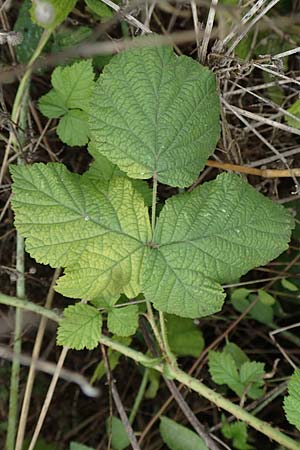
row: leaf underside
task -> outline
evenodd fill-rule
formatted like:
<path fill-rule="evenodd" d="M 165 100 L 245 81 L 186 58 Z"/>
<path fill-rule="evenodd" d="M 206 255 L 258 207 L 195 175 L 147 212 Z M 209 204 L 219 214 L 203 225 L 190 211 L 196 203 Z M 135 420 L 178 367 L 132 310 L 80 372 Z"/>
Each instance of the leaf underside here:
<path fill-rule="evenodd" d="M 194 60 L 185 56 L 176 57 L 170 47 L 148 47 L 129 50 L 114 57 L 99 77 L 91 103 L 89 123 L 92 137 L 96 144 L 98 151 L 115 163 L 132 178 L 149 179 L 155 174 L 160 182 L 173 186 L 185 187 L 192 184 L 214 150 L 219 136 L 219 103 L 213 74 Z"/>
<path fill-rule="evenodd" d="M 225 295 L 220 284 L 233 281 L 252 268 L 266 263 L 280 254 L 287 247 L 293 222 L 289 213 L 257 192 L 236 175 L 222 173 L 216 180 L 205 183 L 192 192 L 176 196 L 168 200 L 162 210 L 152 238 L 148 211 L 141 196 L 126 177 L 114 177 L 108 181 L 92 180 L 87 173 L 81 176 L 70 172 L 61 164 L 51 163 L 47 165 L 37 164 L 30 167 L 12 167 L 14 197 L 13 202 L 16 227 L 25 238 L 27 251 L 40 263 L 49 264 L 53 267 L 65 267 L 65 274 L 58 282 L 57 291 L 66 296 L 90 300 L 105 301 L 109 304 L 123 292 L 131 299 L 141 292 L 160 310 L 186 317 L 199 317 L 215 313 L 221 309 Z"/>

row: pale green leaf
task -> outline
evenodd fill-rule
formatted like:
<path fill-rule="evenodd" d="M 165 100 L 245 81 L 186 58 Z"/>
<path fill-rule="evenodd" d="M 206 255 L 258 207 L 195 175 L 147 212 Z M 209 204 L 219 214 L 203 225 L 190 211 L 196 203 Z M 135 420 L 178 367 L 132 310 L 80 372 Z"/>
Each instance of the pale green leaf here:
<path fill-rule="evenodd" d="M 94 13 L 100 17 L 107 18 L 112 17 L 113 13 L 111 9 L 105 4 L 100 0 L 85 0 L 85 2 L 88 8 Z"/>
<path fill-rule="evenodd" d="M 112 435 L 111 436 L 111 443 L 114 450 L 123 450 L 128 447 L 130 443 L 130 439 L 129 438 L 125 428 L 122 422 L 119 418 L 113 416 L 112 418 L 108 418 L 106 422 L 107 432 Z"/>
<path fill-rule="evenodd" d="M 202 438 L 194 432 L 187 428 L 162 415 L 160 425 L 160 433 L 163 440 L 170 450 L 209 450 Z"/>
<path fill-rule="evenodd" d="M 32 2 L 31 15 L 33 21 L 39 25 L 51 31 L 52 31 L 65 20 L 76 4 L 78 0 L 40 0 L 37 2 Z"/>
<path fill-rule="evenodd" d="M 265 305 L 267 305 L 271 306 L 275 304 L 276 303 L 276 299 L 270 294 L 264 290 L 263 289 L 259 289 L 258 292 L 259 300 Z"/>
<path fill-rule="evenodd" d="M 101 332 L 102 320 L 101 315 L 97 309 L 89 305 L 81 303 L 69 306 L 64 309 L 64 318 L 60 321 L 57 333 L 57 344 L 66 346 L 76 350 L 80 350 L 86 348 L 90 350 L 96 347 L 99 343 Z"/>
<path fill-rule="evenodd" d="M 68 111 L 60 120 L 57 129 L 57 133 L 61 141 L 71 146 L 81 146 L 87 144 L 89 137 L 87 114 L 86 112 L 80 110 L 74 109 Z"/>
<path fill-rule="evenodd" d="M 138 327 L 138 314 L 139 310 L 137 305 L 130 305 L 122 307 L 114 307 L 108 312 L 108 316 L 107 323 L 109 331 L 119 336 L 125 336 L 123 337 L 134 335 Z"/>
<path fill-rule="evenodd" d="M 205 183 L 191 192 L 168 199 L 158 219 L 152 243 L 147 250 L 147 256 L 144 260 L 142 276 L 143 291 L 146 297 L 152 301 L 157 309 L 185 317 L 199 317 L 215 313 L 221 309 L 225 295 L 219 283 L 232 282 L 254 267 L 265 264 L 286 249 L 290 237 L 293 220 L 289 213 L 280 205 L 274 203 L 260 194 L 237 175 L 229 174 L 221 174 L 216 180 Z"/>
<path fill-rule="evenodd" d="M 292 375 L 288 384 L 288 395 L 284 399 L 284 409 L 286 417 L 289 423 L 293 425 L 300 431 L 300 413 L 299 415 L 300 407 L 300 369 L 296 369 Z"/>
<path fill-rule="evenodd" d="M 169 47 L 147 47 L 128 50 L 117 55 L 105 67 L 96 84 L 96 88 L 91 103 L 90 129 L 99 151 L 133 178 L 147 179 L 156 174 L 160 182 L 174 186 L 188 186 L 195 180 L 208 158 L 214 150 L 219 136 L 219 103 L 213 74 L 194 60 L 185 56 L 177 57 Z"/>
<path fill-rule="evenodd" d="M 14 180 L 14 193 L 13 206 L 15 213 L 15 223 L 21 233 L 26 239 L 26 249 L 38 262 L 56 267 L 65 267 L 65 274 L 58 282 L 57 291 L 67 296 L 77 298 L 110 300 L 119 298 L 120 293 L 124 292 L 129 298 L 135 297 L 141 290 L 139 281 L 141 264 L 145 250 L 145 244 L 150 238 L 150 226 L 148 212 L 139 193 L 134 190 L 129 180 L 121 177 L 115 178 L 108 182 L 93 182 L 87 177 L 71 173 L 62 165 L 55 163 L 47 164 L 36 164 L 30 167 L 14 166 L 11 170 Z"/>
<path fill-rule="evenodd" d="M 265 304 L 259 300 L 251 309 L 249 313 L 250 317 L 261 323 L 268 324 L 266 325 L 272 324 L 274 316 L 273 306 Z M 233 306 L 237 311 L 242 313 L 254 300 L 255 302 L 256 296 L 250 293 L 248 297 L 244 297 L 241 292 L 237 294 L 239 295 L 234 295 L 236 291 L 232 295 L 231 299 Z"/>
<path fill-rule="evenodd" d="M 194 323 L 192 319 L 188 319 L 180 317 L 173 315 L 167 315 L 166 317 L 167 331 L 169 344 L 173 353 L 174 353 L 178 356 L 191 356 L 198 357 L 204 348 L 204 339 L 201 331 L 198 326 Z"/>
<path fill-rule="evenodd" d="M 298 99 L 292 104 L 290 108 L 287 109 L 288 112 L 294 116 L 294 117 L 288 116 L 290 115 L 285 115 L 285 120 L 289 126 L 296 128 L 300 128 L 300 100 Z"/>
<path fill-rule="evenodd" d="M 82 444 L 77 442 L 71 442 L 70 445 L 70 450 L 94 450 L 93 448 Z"/>
<path fill-rule="evenodd" d="M 297 292 L 299 290 L 298 286 L 293 283 L 285 278 L 283 278 L 282 280 L 281 278 L 281 283 L 282 287 L 292 292 Z"/>
<path fill-rule="evenodd" d="M 244 385 L 241 383 L 237 367 L 233 358 L 230 354 L 222 352 L 210 351 L 208 357 L 209 371 L 214 382 L 220 385 L 225 384 L 238 395 L 241 396 L 244 391 Z"/>
<path fill-rule="evenodd" d="M 229 423 L 222 421 L 222 426 L 221 431 L 225 438 L 232 440 L 233 447 L 238 450 L 250 450 L 254 448 L 247 443 L 248 437 L 247 424 L 243 422 L 239 422 Z"/>

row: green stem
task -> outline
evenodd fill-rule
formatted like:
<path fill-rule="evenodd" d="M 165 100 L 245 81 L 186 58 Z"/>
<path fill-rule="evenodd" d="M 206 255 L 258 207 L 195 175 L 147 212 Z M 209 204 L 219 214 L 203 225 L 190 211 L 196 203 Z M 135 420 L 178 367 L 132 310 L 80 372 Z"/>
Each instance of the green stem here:
<path fill-rule="evenodd" d="M 165 320 L 164 313 L 160 311 L 159 310 L 159 315 L 161 332 L 162 340 L 163 340 L 164 350 L 168 361 L 172 366 L 176 368 L 177 367 L 177 363 L 175 355 L 173 354 L 169 345 Z"/>
<path fill-rule="evenodd" d="M 106 346 L 130 358 L 146 367 L 150 367 L 163 374 L 167 373 L 175 379 L 213 403 L 218 407 L 228 412 L 276 442 L 290 450 L 300 450 L 300 444 L 291 438 L 272 426 L 249 413 L 239 406 L 231 402 L 196 379 L 177 368 L 175 368 L 166 363 L 163 363 L 140 352 L 124 345 L 102 334 L 99 341 Z M 10 297 L 0 293 L 0 303 L 12 306 L 19 306 L 23 303 L 23 308 L 44 315 L 58 323 L 61 319 L 60 315 L 43 307 L 28 302 L 24 302 L 14 297 Z"/>
<path fill-rule="evenodd" d="M 145 368 L 142 380 L 136 397 L 129 418 L 129 423 L 132 425 L 134 422 L 137 413 L 144 396 L 149 377 L 149 369 Z"/>
<path fill-rule="evenodd" d="M 21 300 L 15 297 L 9 296 L 2 293 L 0 293 L 0 304 L 22 309 L 33 312 L 40 315 L 44 316 L 53 321 L 58 322 L 61 320 L 61 316 L 56 312 L 52 310 L 47 309 L 44 307 L 31 302 L 26 300 Z"/>

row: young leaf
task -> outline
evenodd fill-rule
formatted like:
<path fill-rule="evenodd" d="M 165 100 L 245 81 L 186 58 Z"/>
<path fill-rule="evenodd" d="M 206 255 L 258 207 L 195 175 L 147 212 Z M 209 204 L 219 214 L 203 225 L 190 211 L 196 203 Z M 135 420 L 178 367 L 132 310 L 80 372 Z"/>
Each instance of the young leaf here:
<path fill-rule="evenodd" d="M 86 348 L 91 350 L 98 345 L 101 333 L 102 320 L 101 315 L 97 309 L 86 304 L 78 303 L 70 306 L 64 309 L 64 316 L 59 325 L 57 335 L 57 344 L 67 346 L 73 349 L 80 350 Z"/>
<path fill-rule="evenodd" d="M 112 440 L 111 438 L 111 443 L 114 450 L 123 450 L 129 446 L 130 442 L 130 440 L 124 426 L 122 422 L 119 418 L 113 416 L 112 419 L 108 418 L 106 422 L 107 430 L 108 433 L 111 434 Z"/>
<path fill-rule="evenodd" d="M 264 305 L 272 306 L 273 305 L 276 303 L 276 299 L 270 294 L 264 290 L 263 289 L 259 289 L 258 291 L 259 299 Z"/>
<path fill-rule="evenodd" d="M 293 374 L 290 379 L 288 385 L 288 395 L 284 399 L 284 409 L 286 417 L 289 423 L 293 425 L 300 431 L 300 413 L 299 415 L 300 407 L 300 371 L 298 368 Z"/>
<path fill-rule="evenodd" d="M 264 382 L 263 378 L 265 374 L 264 364 L 259 362 L 253 361 L 247 361 L 241 366 L 240 371 L 240 382 L 244 385 L 244 389 L 249 397 L 255 400 L 259 398 L 263 395 L 263 386 Z"/>
<path fill-rule="evenodd" d="M 54 71 L 51 79 L 53 87 L 50 91 L 39 99 L 39 107 L 41 111 L 46 117 L 53 118 L 61 118 L 60 122 L 57 128 L 57 132 L 61 140 L 71 146 L 78 145 L 83 145 L 87 143 L 89 134 L 88 129 L 88 119 L 87 112 L 90 99 L 94 85 L 94 76 L 92 64 L 90 60 L 84 60 L 65 67 L 57 67 Z"/>
<path fill-rule="evenodd" d="M 213 380 L 216 384 L 225 384 L 240 397 L 245 393 L 246 393 L 249 398 L 256 399 L 262 395 L 263 379 L 265 372 L 263 363 L 252 361 L 247 361 L 242 364 L 239 369 L 232 355 L 226 351 L 218 352 L 210 351 L 208 360 L 210 373 Z"/>
<path fill-rule="evenodd" d="M 243 422 L 239 422 L 229 423 L 223 421 L 221 431 L 225 438 L 232 440 L 233 447 L 238 450 L 250 450 L 254 448 L 250 445 L 249 445 L 247 441 L 248 437 L 247 424 Z"/>
<path fill-rule="evenodd" d="M 194 432 L 187 428 L 162 415 L 160 425 L 160 433 L 164 442 L 170 450 L 209 450 L 202 438 L 200 437 Z"/>
<path fill-rule="evenodd" d="M 223 352 L 232 356 L 236 365 L 238 369 L 246 362 L 250 360 L 249 359 L 245 352 L 237 345 L 236 344 L 228 341 L 223 349 Z"/>
<path fill-rule="evenodd" d="M 299 290 L 298 286 L 293 283 L 285 278 L 283 278 L 282 280 L 281 278 L 281 283 L 282 287 L 292 292 L 297 292 Z"/>
<path fill-rule="evenodd" d="M 107 300 L 118 299 L 122 291 L 129 297 L 134 297 L 140 293 L 139 277 L 141 264 L 145 250 L 145 244 L 150 238 L 151 233 L 148 212 L 139 193 L 134 190 L 129 180 L 121 177 L 115 178 L 108 182 L 93 182 L 87 177 L 71 173 L 61 164 L 51 163 L 47 165 L 37 164 L 30 167 L 14 166 L 11 170 L 14 180 L 14 196 L 13 205 L 15 213 L 15 224 L 26 239 L 26 249 L 38 262 L 56 267 L 66 267 L 65 274 L 58 282 L 57 291 L 69 297 L 91 299 Z"/>
<path fill-rule="evenodd" d="M 172 351 L 174 353 L 178 356 L 189 356 L 198 357 L 204 348 L 204 339 L 200 329 L 195 324 L 192 319 L 187 319 L 183 318 L 173 315 L 167 315 L 167 331 L 169 344 Z"/>
<path fill-rule="evenodd" d="M 43 27 L 52 31 L 66 19 L 66 18 L 73 9 L 77 1 L 77 0 L 40 0 L 32 2 L 31 15 L 32 21 Z"/>
<path fill-rule="evenodd" d="M 160 182 L 174 186 L 186 187 L 193 182 L 214 150 L 219 137 L 219 103 L 213 74 L 194 60 L 185 56 L 176 57 L 170 47 L 144 47 L 122 52 L 112 59 L 98 79 L 91 104 L 90 128 L 93 139 L 96 143 L 98 152 L 106 156 L 128 174 L 129 177 L 145 179 L 150 178 L 155 174 Z"/>
<path fill-rule="evenodd" d="M 217 176 L 217 179 L 203 184 L 190 193 L 182 194 L 168 199 L 158 219 L 153 239 L 153 244 L 149 246 L 142 270 L 142 282 L 145 296 L 151 300 L 157 309 L 181 316 L 195 318 L 215 313 L 221 309 L 225 295 L 220 285 L 235 280 L 252 268 L 266 263 L 277 256 L 286 249 L 293 225 L 292 217 L 282 206 L 274 203 L 260 194 L 238 176 L 227 173 Z"/>
<path fill-rule="evenodd" d="M 112 308 L 108 313 L 107 325 L 109 330 L 116 335 L 124 337 L 134 335 L 138 327 L 138 314 L 139 310 L 137 305 L 128 305 L 128 306 Z"/>
<path fill-rule="evenodd" d="M 225 384 L 239 396 L 243 395 L 244 387 L 240 380 L 239 374 L 235 363 L 233 358 L 230 354 L 222 352 L 210 351 L 208 357 L 209 371 L 214 382 L 220 385 Z"/>

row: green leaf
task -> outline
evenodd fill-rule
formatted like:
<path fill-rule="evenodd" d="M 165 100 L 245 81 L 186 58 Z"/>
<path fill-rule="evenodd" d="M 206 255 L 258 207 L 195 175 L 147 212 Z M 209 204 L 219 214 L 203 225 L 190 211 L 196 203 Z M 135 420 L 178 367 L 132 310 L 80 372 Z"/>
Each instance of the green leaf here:
<path fill-rule="evenodd" d="M 89 141 L 88 150 L 90 154 L 94 157 L 94 161 L 90 165 L 87 175 L 95 180 L 105 180 L 109 181 L 112 177 L 116 176 L 120 176 L 125 177 L 129 179 L 126 174 L 122 171 L 106 157 L 98 153 L 93 142 Z M 136 180 L 130 179 L 133 186 L 142 196 L 146 205 L 150 207 L 152 203 L 152 191 L 149 187 L 146 181 L 142 180 Z"/>
<path fill-rule="evenodd" d="M 159 429 L 163 440 L 170 450 L 209 450 L 202 438 L 200 437 L 194 432 L 187 428 L 162 415 Z"/>
<path fill-rule="evenodd" d="M 211 351 L 210 350 L 208 359 L 209 369 L 212 378 L 215 383 L 220 385 L 225 384 L 241 398 L 246 393 L 248 397 L 255 399 L 259 398 L 263 393 L 262 388 L 264 383 L 263 378 L 265 374 L 263 363 L 252 361 L 247 361 L 242 364 L 238 371 L 238 366 L 233 357 L 228 351 L 219 352 Z"/>
<path fill-rule="evenodd" d="M 292 292 L 295 292 L 299 290 L 298 286 L 297 286 L 293 283 L 285 278 L 283 278 L 282 280 L 281 278 L 281 283 L 282 287 Z"/>
<path fill-rule="evenodd" d="M 132 178 L 147 179 L 156 174 L 159 181 L 166 184 L 183 187 L 190 185 L 196 178 L 215 148 L 220 133 L 219 122 L 219 103 L 213 74 L 194 60 L 185 56 L 176 57 L 170 47 L 146 47 L 128 50 L 117 55 L 105 67 L 97 82 L 91 105 L 90 129 L 97 146 L 97 151 L 106 156 L 115 163 Z"/>
<path fill-rule="evenodd" d="M 114 307 L 108 312 L 108 316 L 107 323 L 109 331 L 119 336 L 125 336 L 123 337 L 134 335 L 138 327 L 138 314 L 139 310 L 137 305 L 130 305 L 122 307 Z"/>
<path fill-rule="evenodd" d="M 23 38 L 21 43 L 15 47 L 16 56 L 19 63 L 23 64 L 28 62 L 32 56 L 40 40 L 43 30 L 41 27 L 32 22 L 29 12 L 29 8 L 31 7 L 31 0 L 24 0 L 21 4 L 19 10 L 18 17 L 14 25 L 14 31 L 22 32 Z"/>
<path fill-rule="evenodd" d="M 250 450 L 254 448 L 247 443 L 248 437 L 247 424 L 243 422 L 235 422 L 230 424 L 222 420 L 222 426 L 221 431 L 225 438 L 232 440 L 233 447 L 238 450 Z"/>
<path fill-rule="evenodd" d="M 109 18 L 113 16 L 113 13 L 111 9 L 100 0 L 85 0 L 85 2 L 88 8 L 94 13 L 100 17 L 107 18 Z"/>
<path fill-rule="evenodd" d="M 61 140 L 71 146 L 84 145 L 88 142 L 89 132 L 87 111 L 94 84 L 94 74 L 91 60 L 84 60 L 65 67 L 57 67 L 54 71 L 51 78 L 53 87 L 50 91 L 39 99 L 39 108 L 46 117 L 53 118 L 61 118 L 57 128 L 57 132 Z"/>
<path fill-rule="evenodd" d="M 288 386 L 288 395 L 284 399 L 284 409 L 286 417 L 289 423 L 293 425 L 300 431 L 300 413 L 299 415 L 300 407 L 300 370 L 298 369 L 294 371 L 294 372 L 289 381 Z"/>
<path fill-rule="evenodd" d="M 259 299 L 264 305 L 268 305 L 271 306 L 275 304 L 276 303 L 276 299 L 270 294 L 264 290 L 263 289 L 259 289 L 258 291 Z"/>
<path fill-rule="evenodd" d="M 69 306 L 64 309 L 64 317 L 60 322 L 57 334 L 57 344 L 67 346 L 73 349 L 80 350 L 86 348 L 90 350 L 98 346 L 101 333 L 102 320 L 101 315 L 97 309 L 89 305 L 81 303 Z"/>
<path fill-rule="evenodd" d="M 285 115 L 285 120 L 289 126 L 296 128 L 300 128 L 300 100 L 298 99 L 293 103 L 291 107 L 287 109 L 287 111 L 295 116 L 295 118 L 288 116 L 290 115 Z"/>
<path fill-rule="evenodd" d="M 51 48 L 52 53 L 58 52 L 62 50 L 79 44 L 83 41 L 87 39 L 91 36 L 92 32 L 91 28 L 84 26 L 77 26 L 71 29 L 67 28 L 58 30 L 53 37 L 54 42 L 52 43 Z"/>
<path fill-rule="evenodd" d="M 109 417 L 106 422 L 107 430 L 107 432 L 112 435 L 111 443 L 114 450 L 123 450 L 129 446 L 130 442 L 130 440 L 124 426 L 122 422 L 119 418 L 113 416 L 111 419 Z"/>
<path fill-rule="evenodd" d="M 65 275 L 59 279 L 56 290 L 66 296 L 91 300 L 96 299 L 110 302 L 124 292 L 130 299 L 141 293 L 140 280 L 140 270 L 145 251 L 145 245 L 150 239 L 151 233 L 148 213 L 140 194 L 134 190 L 129 180 L 121 177 L 114 178 L 108 182 L 93 182 L 88 177 L 71 173 L 61 164 L 51 163 L 47 165 L 37 163 L 30 167 L 18 166 L 11 167 L 14 183 L 14 193 L 13 206 L 15 213 L 15 223 L 21 234 L 26 238 L 26 249 L 38 262 L 56 267 L 65 267 Z"/>
<path fill-rule="evenodd" d="M 253 399 L 259 399 L 263 394 L 263 388 L 264 382 L 263 378 L 265 374 L 264 364 L 259 362 L 253 361 L 247 361 L 241 366 L 240 371 L 240 382 L 244 385 L 244 389 L 249 397 Z"/>
<path fill-rule="evenodd" d="M 169 344 L 172 352 L 178 356 L 192 356 L 196 358 L 200 355 L 204 348 L 204 339 L 202 333 L 198 327 L 193 321 L 192 319 L 187 319 L 183 318 L 173 315 L 166 315 L 167 323 L 167 331 Z"/>
<path fill-rule="evenodd" d="M 70 450 L 94 450 L 93 448 L 82 444 L 77 442 L 71 442 L 70 445 Z"/>
<path fill-rule="evenodd" d="M 67 112 L 61 119 L 57 128 L 57 133 L 62 142 L 66 143 L 71 146 L 81 146 L 87 144 L 89 138 L 88 125 L 88 114 L 84 111 L 74 109 Z"/>
<path fill-rule="evenodd" d="M 240 369 L 240 368 L 243 364 L 249 360 L 248 356 L 246 354 L 239 346 L 234 343 L 228 341 L 223 349 L 224 354 L 230 354 L 233 358 L 237 368 Z"/>
<path fill-rule="evenodd" d="M 78 0 L 40 0 L 37 2 L 33 2 L 31 10 L 31 17 L 34 22 L 43 27 L 51 31 L 52 31 L 65 20 L 74 7 Z"/>
<path fill-rule="evenodd" d="M 277 304 L 271 305 L 267 305 L 260 301 L 258 301 L 251 309 L 249 313 L 250 317 L 259 322 L 267 325 L 272 324 L 274 316 L 274 311 L 273 307 Z M 231 297 L 232 305 L 237 311 L 242 313 L 255 299 L 257 297 L 251 293 L 252 291 L 245 289 L 244 292 L 236 292 L 238 291 L 242 291 L 242 289 L 238 289 L 232 293 Z M 246 291 L 249 291 L 248 295 Z"/>
<path fill-rule="evenodd" d="M 149 383 L 146 391 L 145 392 L 145 398 L 148 399 L 154 399 L 156 396 L 160 385 L 160 381 L 161 375 L 160 373 L 153 369 L 149 368 L 148 370 L 149 378 Z"/>
<path fill-rule="evenodd" d="M 210 351 L 208 357 L 209 371 L 214 382 L 220 385 L 225 384 L 239 396 L 243 395 L 244 387 L 240 380 L 239 374 L 234 360 L 231 354 L 226 353 L 222 352 Z"/>
<path fill-rule="evenodd" d="M 157 309 L 180 316 L 193 318 L 213 314 L 221 309 L 225 295 L 219 283 L 229 283 L 238 278 L 252 268 L 266 263 L 280 254 L 287 246 L 293 224 L 292 218 L 282 206 L 274 203 L 260 194 L 238 176 L 231 174 L 221 174 L 216 180 L 205 183 L 189 193 L 182 194 L 168 199 L 158 219 L 152 243 L 147 250 L 147 255 L 143 262 L 142 281 L 145 296 L 152 301 Z"/>

